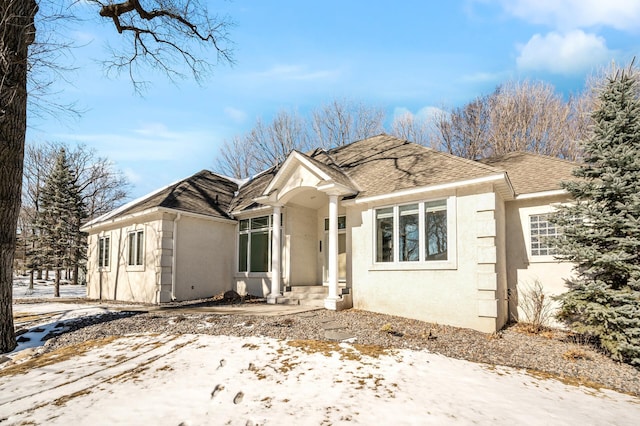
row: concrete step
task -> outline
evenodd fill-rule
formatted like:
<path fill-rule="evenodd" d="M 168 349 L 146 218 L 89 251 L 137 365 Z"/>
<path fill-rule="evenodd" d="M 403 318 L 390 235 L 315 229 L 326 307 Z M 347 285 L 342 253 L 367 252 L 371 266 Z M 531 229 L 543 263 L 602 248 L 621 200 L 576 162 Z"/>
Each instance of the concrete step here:
<path fill-rule="evenodd" d="M 301 294 L 328 294 L 328 287 L 322 286 L 291 286 L 289 291 L 286 293 Z"/>

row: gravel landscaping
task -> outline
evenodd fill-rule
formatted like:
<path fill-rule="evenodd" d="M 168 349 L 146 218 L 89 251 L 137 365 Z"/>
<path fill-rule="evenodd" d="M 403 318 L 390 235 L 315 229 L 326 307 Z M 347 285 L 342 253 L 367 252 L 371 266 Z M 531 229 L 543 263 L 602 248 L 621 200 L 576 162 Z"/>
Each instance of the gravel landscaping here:
<path fill-rule="evenodd" d="M 556 378 L 566 383 L 608 388 L 640 397 L 640 370 L 625 364 L 617 363 L 571 334 L 560 330 L 550 330 L 537 335 L 528 334 L 515 325 L 495 334 L 485 334 L 472 330 L 434 324 L 398 317 L 356 310 L 335 312 L 322 309 L 298 314 L 276 316 L 220 315 L 192 309 L 169 309 L 146 312 L 116 313 L 80 319 L 67 324 L 72 329 L 48 341 L 45 351 L 95 338 L 136 333 L 199 334 L 242 336 L 261 336 L 291 340 L 327 340 L 327 330 L 350 336 L 353 343 L 391 348 L 425 350 L 455 358 L 494 365 L 501 365 L 527 369 L 533 375 Z"/>

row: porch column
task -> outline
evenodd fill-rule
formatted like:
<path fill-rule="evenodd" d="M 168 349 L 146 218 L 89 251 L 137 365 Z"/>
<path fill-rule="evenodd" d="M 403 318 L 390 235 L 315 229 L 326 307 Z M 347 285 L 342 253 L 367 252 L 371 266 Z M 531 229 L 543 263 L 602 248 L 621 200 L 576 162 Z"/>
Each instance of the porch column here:
<path fill-rule="evenodd" d="M 337 309 L 336 302 L 339 298 L 337 293 L 338 289 L 338 195 L 329 195 L 329 219 L 328 242 L 328 296 L 325 300 L 325 308 L 335 310 Z"/>
<path fill-rule="evenodd" d="M 272 234 L 271 269 L 271 291 L 267 298 L 267 303 L 273 304 L 277 303 L 277 298 L 280 294 L 281 268 L 281 246 L 280 242 L 281 238 L 281 206 L 277 205 L 273 207 L 272 224 Z"/>

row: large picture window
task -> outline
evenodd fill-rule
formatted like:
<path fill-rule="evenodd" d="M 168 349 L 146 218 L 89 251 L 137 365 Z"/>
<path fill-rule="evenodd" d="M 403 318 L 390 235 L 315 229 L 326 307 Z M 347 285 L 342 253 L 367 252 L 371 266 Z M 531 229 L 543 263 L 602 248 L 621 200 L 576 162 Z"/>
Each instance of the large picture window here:
<path fill-rule="evenodd" d="M 240 220 L 239 227 L 239 242 L 238 246 L 239 250 L 238 257 L 239 262 L 238 266 L 239 272 L 267 272 L 270 270 L 271 248 L 272 216 L 268 215 L 249 219 Z"/>
<path fill-rule="evenodd" d="M 98 266 L 101 268 L 109 268 L 110 252 L 110 236 L 105 236 L 98 239 Z"/>
<path fill-rule="evenodd" d="M 418 262 L 449 261 L 449 251 L 451 235 L 448 212 L 447 199 L 434 201 L 422 202 L 375 209 L 375 262 L 382 263 L 401 262 L 399 263 Z"/>
<path fill-rule="evenodd" d="M 141 229 L 137 231 L 131 232 L 128 235 L 128 266 L 142 266 L 144 259 L 144 233 Z"/>

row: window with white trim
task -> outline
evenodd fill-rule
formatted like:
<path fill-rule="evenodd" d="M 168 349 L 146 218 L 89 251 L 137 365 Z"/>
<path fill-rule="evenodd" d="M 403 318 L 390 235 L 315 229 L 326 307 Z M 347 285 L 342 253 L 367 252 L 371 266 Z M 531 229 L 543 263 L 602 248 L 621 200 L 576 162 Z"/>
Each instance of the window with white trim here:
<path fill-rule="evenodd" d="M 98 242 L 98 268 L 109 268 L 110 252 L 110 236 L 102 236 L 104 237 L 99 237 Z"/>
<path fill-rule="evenodd" d="M 549 214 L 535 214 L 529 216 L 531 249 L 531 256 L 550 256 L 556 254 L 556 250 L 551 243 L 550 238 L 557 238 L 560 234 L 559 230 L 556 225 L 551 223 L 549 220 Z"/>
<path fill-rule="evenodd" d="M 128 233 L 128 266 L 142 266 L 144 263 L 144 230 L 136 230 Z"/>
<path fill-rule="evenodd" d="M 272 215 L 268 215 L 247 219 L 243 219 L 239 221 L 238 268 L 238 272 L 269 272 L 271 267 L 272 231 L 273 227 L 272 220 Z"/>
<path fill-rule="evenodd" d="M 450 235 L 447 211 L 447 199 L 433 201 L 413 203 L 375 209 L 375 261 L 379 263 L 406 262 L 422 262 L 445 261 L 449 260 L 448 252 Z"/>

